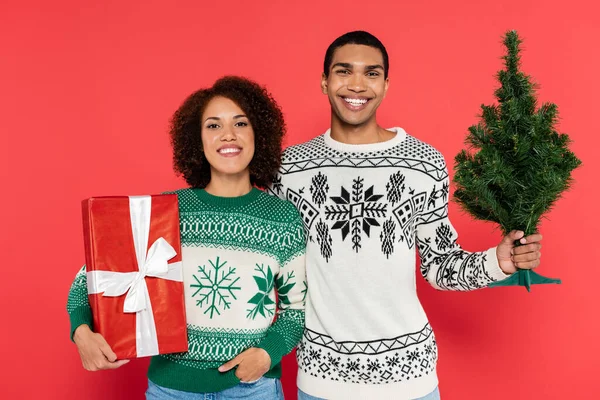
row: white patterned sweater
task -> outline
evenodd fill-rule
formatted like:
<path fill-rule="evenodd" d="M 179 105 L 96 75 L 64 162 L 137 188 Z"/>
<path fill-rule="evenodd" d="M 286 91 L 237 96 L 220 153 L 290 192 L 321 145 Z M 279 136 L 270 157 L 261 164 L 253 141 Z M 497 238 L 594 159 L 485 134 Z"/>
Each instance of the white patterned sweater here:
<path fill-rule="evenodd" d="M 416 251 L 418 247 L 421 260 L 420 272 L 431 285 L 441 290 L 474 290 L 506 277 L 498 265 L 495 248 L 482 252 L 472 253 L 462 250 L 457 243 L 457 235 L 448 218 L 449 179 L 443 156 L 431 146 L 409 135 L 402 128 L 392 128 L 398 133 L 390 140 L 375 144 L 351 145 L 333 141 L 329 131 L 306 143 L 290 147 L 285 151 L 280 172 L 270 190 L 278 196 L 292 202 L 301 213 L 308 235 L 306 262 L 308 288 L 305 331 L 297 352 L 299 389 L 311 395 L 328 399 L 410 399 L 423 396 L 433 391 L 438 383 L 436 373 L 437 349 L 434 334 L 416 293 Z"/>

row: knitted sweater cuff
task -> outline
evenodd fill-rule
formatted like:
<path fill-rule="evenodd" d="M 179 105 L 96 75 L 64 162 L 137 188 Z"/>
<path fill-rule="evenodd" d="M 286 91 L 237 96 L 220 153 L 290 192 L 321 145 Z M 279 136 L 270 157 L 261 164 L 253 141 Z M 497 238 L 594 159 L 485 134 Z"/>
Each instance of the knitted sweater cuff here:
<path fill-rule="evenodd" d="M 93 319 L 92 315 L 91 308 L 86 306 L 82 306 L 75 309 L 69 314 L 71 328 L 70 337 L 73 342 L 73 336 L 76 329 L 80 326 L 85 324 L 89 326 L 93 331 Z"/>
<path fill-rule="evenodd" d="M 500 267 L 498 261 L 496 250 L 496 246 L 488 250 L 487 253 L 486 262 L 483 264 L 490 277 L 495 281 L 499 281 L 508 278 L 511 274 L 506 274 Z"/>
<path fill-rule="evenodd" d="M 277 332 L 273 331 L 269 331 L 267 335 L 256 347 L 264 349 L 269 355 L 271 359 L 271 368 L 272 368 L 281 362 L 282 358 L 289 352 L 286 345 L 286 342 L 283 336 Z"/>

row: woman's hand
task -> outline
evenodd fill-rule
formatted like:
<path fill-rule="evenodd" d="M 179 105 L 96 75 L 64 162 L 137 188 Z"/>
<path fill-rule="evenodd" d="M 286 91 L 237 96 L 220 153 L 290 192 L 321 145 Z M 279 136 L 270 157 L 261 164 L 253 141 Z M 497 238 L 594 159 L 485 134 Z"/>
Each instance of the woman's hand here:
<path fill-rule="evenodd" d="M 263 348 L 249 348 L 228 362 L 219 367 L 219 372 L 225 372 L 230 370 L 237 366 L 236 375 L 242 382 L 251 382 L 259 379 L 271 368 L 271 359 L 268 353 Z"/>
<path fill-rule="evenodd" d="M 110 369 L 116 369 L 129 362 L 129 360 L 117 360 L 116 354 L 112 350 L 102 335 L 92 332 L 88 325 L 80 325 L 75 331 L 73 338 L 80 355 L 84 369 L 90 371 L 94 371 Z"/>

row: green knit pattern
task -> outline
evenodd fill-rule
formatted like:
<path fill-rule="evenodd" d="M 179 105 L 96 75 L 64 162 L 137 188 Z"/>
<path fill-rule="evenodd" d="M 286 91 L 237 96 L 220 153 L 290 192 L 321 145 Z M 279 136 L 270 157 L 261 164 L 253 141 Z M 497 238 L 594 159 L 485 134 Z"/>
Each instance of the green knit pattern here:
<path fill-rule="evenodd" d="M 256 347 L 266 335 L 266 329 L 262 330 L 232 329 L 223 328 L 215 329 L 203 328 L 188 324 L 188 352 L 169 354 L 162 356 L 171 361 L 176 362 L 184 366 L 197 369 L 216 368 L 223 364 L 223 359 L 232 359 L 247 348 Z M 202 360 L 192 356 L 203 354 Z"/>
<path fill-rule="evenodd" d="M 187 322 L 189 350 L 183 353 L 161 355 L 153 357 L 148 373 L 149 379 L 160 386 L 191 392 L 216 392 L 239 384 L 235 371 L 220 374 L 216 368 L 250 347 L 264 348 L 272 359 L 271 370 L 264 376 L 279 377 L 281 373 L 280 359 L 295 347 L 301 338 L 304 327 L 304 306 L 306 287 L 304 268 L 305 234 L 301 216 L 292 204 L 254 189 L 249 194 L 235 198 L 222 198 L 210 195 L 203 190 L 187 188 L 173 192 L 178 195 L 182 248 L 197 248 L 218 254 L 218 249 L 246 253 L 249 264 L 254 265 L 252 257 L 266 256 L 279 266 L 256 263 L 253 274 L 252 288 L 243 288 L 257 293 L 253 296 L 235 299 L 249 309 L 248 323 L 264 324 L 264 328 L 245 327 L 246 323 L 237 329 L 200 326 Z M 77 275 L 70 291 L 67 307 L 71 320 L 71 335 L 78 325 L 92 323 L 87 293 L 85 265 Z M 239 266 L 223 265 L 225 260 L 210 256 L 208 264 L 197 265 L 203 270 L 194 271 L 197 281 L 183 283 L 189 287 L 198 287 L 205 283 L 204 279 L 231 276 L 232 283 L 240 272 Z M 221 308 L 215 309 L 214 322 L 229 310 L 220 304 Z M 241 289 L 228 292 L 234 297 L 240 297 Z M 203 303 L 200 312 L 208 312 L 207 303 Z M 267 325 L 276 312 L 277 318 L 271 326 Z M 274 303 L 274 291 L 279 302 Z"/>
<path fill-rule="evenodd" d="M 226 208 L 220 204 L 206 203 L 202 201 L 200 196 L 206 196 L 206 192 L 196 189 L 186 189 L 175 192 L 179 199 L 181 235 L 182 246 L 209 246 L 217 248 L 234 249 L 242 249 L 256 253 L 275 256 L 283 267 L 293 257 L 305 253 L 305 238 L 302 224 L 293 223 L 300 220 L 300 216 L 294 206 L 290 203 L 256 190 L 245 196 L 250 196 L 255 193 L 256 198 L 247 204 L 233 205 Z"/>

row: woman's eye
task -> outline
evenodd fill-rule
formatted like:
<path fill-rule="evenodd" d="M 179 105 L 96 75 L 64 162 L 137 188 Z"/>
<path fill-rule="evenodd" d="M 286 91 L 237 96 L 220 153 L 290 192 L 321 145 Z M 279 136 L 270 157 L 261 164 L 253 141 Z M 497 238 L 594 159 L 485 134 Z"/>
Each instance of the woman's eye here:
<path fill-rule="evenodd" d="M 214 129 L 218 128 L 218 125 L 216 124 L 210 124 L 206 126 L 209 129 Z"/>
<path fill-rule="evenodd" d="M 241 122 L 237 122 L 235 126 L 242 127 L 248 126 L 248 123 L 247 122 L 239 121 Z"/>

